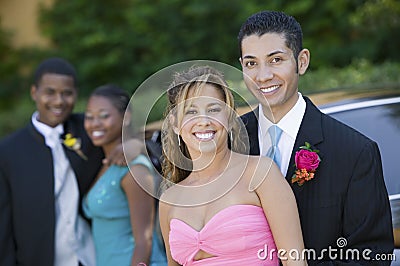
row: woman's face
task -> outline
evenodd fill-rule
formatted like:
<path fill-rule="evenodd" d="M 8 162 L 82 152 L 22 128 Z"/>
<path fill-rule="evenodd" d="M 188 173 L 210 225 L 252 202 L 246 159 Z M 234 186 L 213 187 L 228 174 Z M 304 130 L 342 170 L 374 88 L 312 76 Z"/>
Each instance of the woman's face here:
<path fill-rule="evenodd" d="M 103 147 L 108 146 L 113 146 L 117 144 L 121 143 L 122 137 L 123 116 L 118 110 L 111 102 L 108 98 L 101 96 L 92 96 L 89 100 L 86 108 L 84 125 L 86 130 L 94 145 Z"/>
<path fill-rule="evenodd" d="M 224 101 L 225 101 L 222 91 L 213 85 L 207 83 L 201 88 L 199 92 L 194 95 L 194 89 L 190 89 L 188 99 L 182 103 L 184 106 L 180 128 L 176 128 L 176 133 L 180 134 L 188 149 L 193 159 L 197 158 L 202 153 L 212 152 L 214 153 L 218 151 L 219 147 L 223 147 L 223 145 L 227 145 L 227 132 L 229 117 L 229 108 Z"/>

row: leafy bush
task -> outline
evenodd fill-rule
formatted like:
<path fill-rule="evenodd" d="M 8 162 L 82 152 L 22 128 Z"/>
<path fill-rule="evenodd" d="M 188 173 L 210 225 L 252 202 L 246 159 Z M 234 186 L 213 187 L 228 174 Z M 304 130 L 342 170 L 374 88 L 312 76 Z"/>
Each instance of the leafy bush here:
<path fill-rule="evenodd" d="M 400 2 L 396 0 L 342 0 L 330 1 L 308 0 L 296 1 L 266 0 L 251 0 L 247 1 L 235 0 L 206 1 L 196 0 L 154 0 L 150 2 L 145 0 L 89 1 L 78 0 L 74 1 L 54 0 L 54 5 L 41 9 L 41 24 L 44 32 L 54 44 L 54 52 L 68 58 L 77 66 L 81 80 L 81 92 L 86 95 L 94 88 L 105 83 L 114 82 L 132 92 L 150 75 L 163 68 L 179 62 L 198 59 L 216 60 L 239 68 L 237 42 L 236 38 L 241 25 L 248 16 L 261 10 L 282 10 L 294 16 L 302 25 L 304 36 L 304 46 L 312 51 L 312 68 L 317 69 L 330 66 L 339 67 L 348 66 L 355 58 L 366 58 L 369 62 L 381 63 L 387 60 L 400 60 L 397 50 L 400 45 L 400 34 L 392 34 L 400 31 Z"/>
<path fill-rule="evenodd" d="M 349 66 L 342 68 L 321 68 L 317 70 L 308 70 L 306 74 L 300 78 L 299 85 L 299 90 L 306 94 L 326 90 L 338 89 L 339 88 L 350 89 L 358 87 L 369 87 L 373 86 L 377 88 L 394 85 L 399 86 L 400 84 L 400 63 L 385 62 L 381 64 L 373 64 L 364 59 L 365 60 L 356 60 Z"/>

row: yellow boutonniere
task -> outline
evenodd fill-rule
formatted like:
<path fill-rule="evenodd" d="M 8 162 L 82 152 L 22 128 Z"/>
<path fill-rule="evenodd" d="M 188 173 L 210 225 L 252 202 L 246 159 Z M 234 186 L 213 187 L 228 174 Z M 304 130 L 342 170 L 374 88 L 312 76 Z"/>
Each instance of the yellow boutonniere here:
<path fill-rule="evenodd" d="M 82 159 L 87 160 L 87 158 L 85 154 L 80 150 L 81 148 L 81 140 L 78 138 L 74 138 L 71 133 L 67 133 L 65 136 L 65 139 L 63 140 L 63 144 L 68 148 L 75 151 Z"/>

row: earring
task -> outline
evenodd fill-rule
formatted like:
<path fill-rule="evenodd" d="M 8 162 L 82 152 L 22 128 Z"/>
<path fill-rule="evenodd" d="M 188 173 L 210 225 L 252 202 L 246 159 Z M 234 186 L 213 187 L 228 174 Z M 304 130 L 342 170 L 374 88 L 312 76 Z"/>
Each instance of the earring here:
<path fill-rule="evenodd" d="M 177 134 L 178 139 L 178 143 L 179 147 L 181 146 L 180 137 L 180 136 L 181 135 Z"/>
<path fill-rule="evenodd" d="M 229 133 L 230 137 L 230 140 L 233 141 L 233 133 L 232 129 Z"/>

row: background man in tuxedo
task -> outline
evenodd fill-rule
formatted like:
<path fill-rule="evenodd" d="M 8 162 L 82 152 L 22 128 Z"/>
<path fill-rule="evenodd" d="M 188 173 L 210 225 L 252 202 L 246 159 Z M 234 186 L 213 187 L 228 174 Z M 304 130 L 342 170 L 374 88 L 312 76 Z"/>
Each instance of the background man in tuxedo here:
<path fill-rule="evenodd" d="M 362 256 L 362 251 L 369 248 L 372 252 L 367 256 L 374 258 L 375 254 L 387 254 L 393 252 L 393 237 L 388 196 L 384 182 L 381 163 L 380 153 L 376 143 L 349 127 L 321 113 L 311 101 L 298 92 L 298 78 L 307 71 L 310 60 L 310 52 L 302 47 L 302 33 L 300 24 L 292 17 L 281 12 L 263 11 L 249 17 L 242 26 L 238 35 L 240 51 L 240 60 L 246 85 L 259 102 L 258 108 L 242 116 L 250 138 L 250 154 L 267 154 L 273 142 L 270 135 L 279 136 L 275 154 L 276 160 L 283 174 L 291 185 L 297 200 L 306 249 L 315 249 L 317 258 L 324 249 L 341 247 L 344 251 L 341 258 L 339 251 L 330 256 L 327 251 L 319 259 L 308 261 L 311 265 L 322 263 L 326 265 L 354 265 L 367 263 L 389 265 L 391 261 L 366 261 Z M 314 178 L 301 185 L 290 182 L 295 171 L 295 154 L 306 142 L 311 143 L 311 149 L 318 150 L 321 161 L 315 172 Z M 359 249 L 360 258 L 345 256 L 347 249 Z M 268 129 L 275 124 L 278 128 L 273 133 L 269 133 Z"/>
<path fill-rule="evenodd" d="M 104 154 L 100 149 L 93 146 L 83 127 L 83 114 L 71 114 L 77 97 L 77 76 L 74 67 L 63 58 L 50 58 L 43 61 L 36 69 L 31 90 L 31 96 L 37 108 L 27 126 L 17 131 L 0 141 L 0 266 L 15 265 L 50 266 L 95 265 L 93 243 L 88 225 L 81 215 L 81 198 L 86 192 L 101 166 Z M 124 158 L 121 145 L 120 150 L 110 163 L 120 163 Z M 61 144 L 69 133 L 71 144 Z M 72 145 L 75 140 L 82 142 L 78 146 Z"/>

